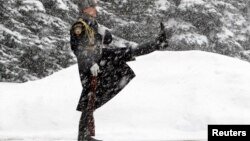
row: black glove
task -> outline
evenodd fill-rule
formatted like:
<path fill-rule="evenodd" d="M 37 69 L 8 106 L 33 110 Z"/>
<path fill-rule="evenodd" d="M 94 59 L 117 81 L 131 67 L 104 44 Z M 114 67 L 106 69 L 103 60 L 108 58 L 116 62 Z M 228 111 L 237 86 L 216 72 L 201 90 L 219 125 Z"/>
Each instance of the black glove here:
<path fill-rule="evenodd" d="M 108 45 L 109 44 L 112 42 L 113 38 L 112 39 L 112 35 L 107 29 L 105 32 L 104 40 L 104 44 Z"/>

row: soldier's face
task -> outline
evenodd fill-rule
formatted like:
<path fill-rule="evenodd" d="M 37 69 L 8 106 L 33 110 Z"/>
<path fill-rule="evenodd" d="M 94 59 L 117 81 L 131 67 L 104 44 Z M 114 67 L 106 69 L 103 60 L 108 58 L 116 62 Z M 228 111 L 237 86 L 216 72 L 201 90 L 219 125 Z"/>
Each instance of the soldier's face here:
<path fill-rule="evenodd" d="M 96 18 L 97 16 L 97 11 L 95 7 L 87 7 L 89 8 L 85 8 L 83 11 L 83 12 L 92 17 Z"/>

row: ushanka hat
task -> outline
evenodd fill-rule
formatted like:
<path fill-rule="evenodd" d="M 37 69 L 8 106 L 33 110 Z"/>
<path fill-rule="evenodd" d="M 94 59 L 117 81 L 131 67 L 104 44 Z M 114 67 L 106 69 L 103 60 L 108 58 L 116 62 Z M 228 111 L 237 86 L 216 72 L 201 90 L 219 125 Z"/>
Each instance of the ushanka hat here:
<path fill-rule="evenodd" d="M 95 7 L 97 5 L 97 1 L 95 0 L 79 0 L 81 1 L 80 5 L 81 9 L 85 9 L 89 7 Z"/>

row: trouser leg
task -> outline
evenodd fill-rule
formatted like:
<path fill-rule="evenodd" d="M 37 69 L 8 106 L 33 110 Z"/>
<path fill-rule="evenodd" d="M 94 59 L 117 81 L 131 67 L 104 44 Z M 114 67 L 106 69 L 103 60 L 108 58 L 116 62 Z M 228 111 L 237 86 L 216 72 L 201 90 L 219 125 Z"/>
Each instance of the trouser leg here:
<path fill-rule="evenodd" d="M 148 43 L 141 44 L 135 47 L 131 48 L 132 49 L 132 53 L 134 57 L 135 57 L 148 54 L 158 49 L 159 49 L 160 45 L 155 42 L 156 41 L 152 41 L 150 42 L 146 42 Z"/>
<path fill-rule="evenodd" d="M 95 127 L 93 114 L 86 112 L 82 112 L 82 114 L 80 118 L 79 126 L 78 137 L 78 141 L 88 141 L 91 136 L 95 136 Z"/>
<path fill-rule="evenodd" d="M 88 132 L 90 136 L 95 136 L 95 125 L 94 118 L 93 114 L 91 115 L 90 116 L 88 122 L 88 131 L 86 132 Z"/>
<path fill-rule="evenodd" d="M 79 126 L 78 137 L 78 141 L 85 141 L 87 137 L 87 123 L 86 112 L 82 112 L 80 119 Z"/>

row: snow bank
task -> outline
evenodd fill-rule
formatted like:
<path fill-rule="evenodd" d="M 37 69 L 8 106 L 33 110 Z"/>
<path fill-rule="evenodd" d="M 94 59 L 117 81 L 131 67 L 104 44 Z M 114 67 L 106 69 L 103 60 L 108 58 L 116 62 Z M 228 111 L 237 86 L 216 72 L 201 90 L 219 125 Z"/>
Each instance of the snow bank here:
<path fill-rule="evenodd" d="M 207 124 L 249 124 L 250 113 L 248 112 L 250 107 L 249 101 L 250 99 L 250 91 L 249 87 L 250 79 L 250 64 L 236 59 L 214 54 L 196 51 L 189 52 L 156 52 L 150 55 L 137 58 L 137 62 L 131 62 L 130 66 L 134 69 L 137 76 L 129 85 L 125 90 L 120 93 L 116 98 L 97 112 L 97 124 L 99 128 L 100 137 L 109 140 L 114 136 L 119 138 L 128 137 L 125 139 L 152 140 L 181 139 L 205 139 L 207 136 Z M 107 134 L 114 129 L 112 136 Z"/>
<path fill-rule="evenodd" d="M 110 141 L 125 140 L 159 140 L 182 139 L 206 139 L 207 128 L 207 124 L 250 124 L 250 106 L 249 102 L 250 98 L 250 91 L 249 87 L 250 79 L 250 64 L 240 60 L 220 55 L 197 51 L 191 51 L 187 52 L 155 52 L 146 56 L 138 57 L 136 61 L 128 63 L 135 72 L 137 76 L 120 94 L 102 108 L 97 110 L 95 114 L 96 122 L 97 138 Z M 80 113 L 75 110 L 81 90 L 80 82 L 78 77 L 77 66 L 73 66 L 42 80 L 21 84 L 16 84 L 0 83 L 0 139 L 8 138 L 31 139 L 42 138 L 42 140 L 57 139 L 76 139 L 78 124 Z"/>
<path fill-rule="evenodd" d="M 56 0 L 57 3 L 56 4 L 57 8 L 62 10 L 69 11 L 69 7 L 67 6 L 63 0 Z"/>
<path fill-rule="evenodd" d="M 184 40 L 189 44 L 196 44 L 201 46 L 203 45 L 208 46 L 208 40 L 206 36 L 194 33 L 188 33 L 179 35 L 173 37 L 174 40 L 180 40 L 178 41 Z"/>
<path fill-rule="evenodd" d="M 159 10 L 167 11 L 167 10 L 169 7 L 170 3 L 168 1 L 164 0 L 159 0 L 155 2 L 158 7 Z"/>
<path fill-rule="evenodd" d="M 207 4 L 202 0 L 182 0 L 178 8 L 183 9 L 187 9 L 185 8 L 191 7 L 195 5 L 202 5 Z"/>
<path fill-rule="evenodd" d="M 180 19 L 175 18 L 174 20 L 174 18 L 170 18 L 165 26 L 167 28 L 172 28 L 183 32 L 183 31 L 185 32 L 196 31 L 196 27 L 190 23 L 188 22 L 186 22 Z"/>
<path fill-rule="evenodd" d="M 24 0 L 22 1 L 22 5 L 19 9 L 19 10 L 23 10 L 27 12 L 30 11 L 42 12 L 46 12 L 46 11 L 42 3 L 38 0 Z"/>
<path fill-rule="evenodd" d="M 4 34 L 5 31 L 7 34 L 11 34 L 10 35 L 15 37 L 19 40 L 21 40 L 27 38 L 19 33 L 20 32 L 13 31 L 5 27 L 4 25 L 0 24 L 0 33 L 3 34 Z"/>
<path fill-rule="evenodd" d="M 77 70 L 77 65 L 67 69 L 59 72 L 53 75 L 42 80 L 20 84 L 0 83 L 0 139 L 11 138 L 18 139 L 23 138 L 27 139 L 40 138 L 44 141 L 51 139 L 63 138 L 64 139 L 76 137 L 78 124 L 80 113 L 75 111 L 76 107 L 81 91 L 81 87 L 79 77 Z"/>

